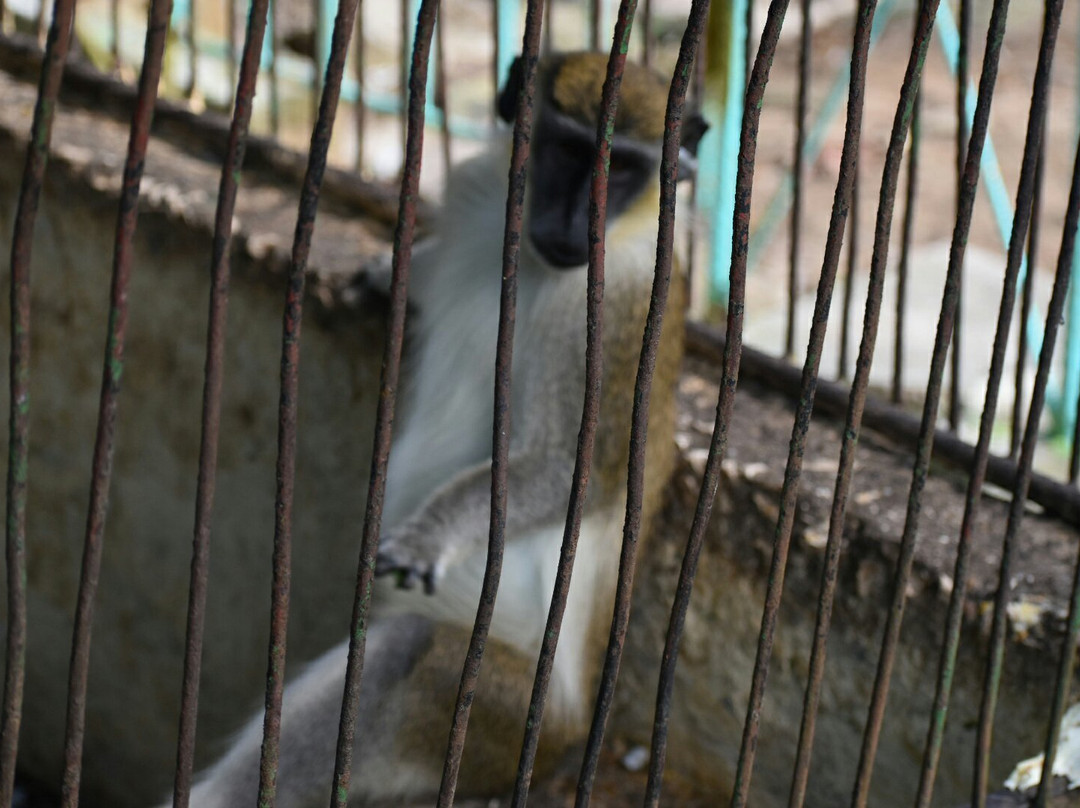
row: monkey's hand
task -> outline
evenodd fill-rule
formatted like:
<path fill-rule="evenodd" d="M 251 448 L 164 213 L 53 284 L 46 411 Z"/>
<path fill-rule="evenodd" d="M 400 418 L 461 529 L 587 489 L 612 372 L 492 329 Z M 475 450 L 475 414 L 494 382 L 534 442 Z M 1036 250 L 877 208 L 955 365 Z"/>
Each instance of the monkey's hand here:
<path fill-rule="evenodd" d="M 433 534 L 392 531 L 380 538 L 375 570 L 375 576 L 395 575 L 398 588 L 411 589 L 422 581 L 426 595 L 434 594 L 437 583 L 444 574 L 447 564 L 445 543 L 442 547 Z"/>

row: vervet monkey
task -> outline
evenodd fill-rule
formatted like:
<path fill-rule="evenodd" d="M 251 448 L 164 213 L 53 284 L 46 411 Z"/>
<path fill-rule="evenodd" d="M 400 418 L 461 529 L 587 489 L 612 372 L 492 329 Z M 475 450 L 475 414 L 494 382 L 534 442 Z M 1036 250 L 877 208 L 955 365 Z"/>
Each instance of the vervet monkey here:
<path fill-rule="evenodd" d="M 351 805 L 392 804 L 432 797 L 439 787 L 450 722 L 484 571 L 489 527 L 494 373 L 510 141 L 502 137 L 483 154 L 452 171 L 434 240 L 414 253 L 411 288 L 414 317 L 403 423 L 390 459 L 377 571 L 380 576 L 369 629 L 350 798 Z M 552 55 L 541 61 L 518 280 L 505 558 L 457 793 L 478 796 L 504 792 L 513 782 L 566 516 L 585 386 L 587 212 L 606 55 L 580 53 Z M 543 727 L 539 764 L 551 763 L 586 731 L 610 621 L 622 532 L 633 389 L 655 264 L 659 195 L 658 170 L 667 93 L 667 81 L 644 68 L 627 63 L 615 125 L 608 200 L 602 403 L 587 502 Z M 329 795 L 347 654 L 347 642 L 326 653 L 287 688 L 284 699 L 277 799 L 280 808 L 326 804 Z M 683 282 L 673 281 L 652 393 L 643 525 L 654 515 L 671 467 L 675 388 L 682 348 Z M 226 756 L 207 773 L 192 795 L 193 808 L 229 808 L 254 802 L 263 721 L 253 720 Z M 693 153 L 706 125 L 695 115 L 683 121 L 683 173 L 693 171 Z M 501 117 L 513 120 L 523 78 L 518 64 L 498 102 Z"/>

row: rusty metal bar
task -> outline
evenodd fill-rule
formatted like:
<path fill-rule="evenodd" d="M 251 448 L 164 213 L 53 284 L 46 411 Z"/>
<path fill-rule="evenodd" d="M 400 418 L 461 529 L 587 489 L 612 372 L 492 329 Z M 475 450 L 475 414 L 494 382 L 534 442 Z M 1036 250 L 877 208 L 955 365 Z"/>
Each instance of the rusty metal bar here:
<path fill-rule="evenodd" d="M 383 505 L 404 334 L 408 281 L 416 219 L 422 153 L 429 57 L 439 0 L 422 0 L 412 53 L 409 101 L 406 120 L 408 132 L 393 252 L 389 310 L 364 523 L 350 631 L 350 640 L 331 794 L 331 808 L 344 808 L 349 793 L 353 746 L 358 713 L 368 621 Z M 339 11 L 331 53 L 331 67 L 335 65 L 340 35 L 342 60 L 357 1 L 349 0 Z M 327 91 L 340 84 L 339 69 L 327 85 Z M 350 15 L 347 26 L 342 22 L 345 14 Z"/>
<path fill-rule="evenodd" d="M 665 118 L 665 134 L 661 164 L 661 187 L 656 270 L 636 383 L 631 436 L 631 464 L 628 477 L 627 524 L 640 517 L 644 471 L 644 445 L 647 432 L 648 402 L 670 284 L 677 199 L 677 167 L 681 136 L 681 124 L 687 97 L 698 74 L 696 66 L 705 61 L 697 58 L 701 39 L 705 29 L 710 4 L 708 0 L 695 0 L 691 7 L 672 78 Z M 656 807 L 659 803 L 666 752 L 671 702 L 671 689 L 663 685 L 672 681 L 676 654 L 665 641 L 666 649 L 662 664 L 672 668 L 666 677 L 662 669 L 657 697 L 644 805 Z"/>
<path fill-rule="evenodd" d="M 143 62 L 122 181 L 112 274 L 109 319 L 97 429 L 92 465 L 92 479 L 70 663 L 62 788 L 62 807 L 73 808 L 78 804 L 85 725 L 86 698 L 94 607 L 99 575 L 111 477 L 118 401 L 122 374 L 128 307 L 127 295 L 134 251 L 133 242 L 137 221 L 138 199 L 173 0 L 153 0 L 149 9 Z"/>
<path fill-rule="evenodd" d="M 724 373 L 717 409 L 717 418 L 702 486 L 680 577 L 680 591 L 685 593 L 685 599 L 676 599 L 667 643 L 673 648 L 678 646 L 697 561 L 719 481 L 719 466 L 726 448 L 728 427 L 733 409 L 741 352 L 750 206 L 761 106 L 787 5 L 787 0 L 772 0 L 746 93 L 737 172 L 733 224 L 731 277 Z M 603 723 L 607 716 L 600 716 L 605 690 L 613 691 L 621 647 L 621 641 L 610 642 L 601 682 L 601 692 L 578 787 L 577 808 L 586 805 L 597 764 Z M 619 640 L 616 634 L 613 620 L 612 640 Z M 663 695 L 658 693 L 658 704 L 663 702 Z"/>
<path fill-rule="evenodd" d="M 897 293 L 895 316 L 893 371 L 891 399 L 896 404 L 902 403 L 905 328 L 907 291 L 917 198 L 920 142 L 921 93 L 917 92 L 914 98 L 909 138 L 908 161 L 901 249 L 897 271 Z"/>
<path fill-rule="evenodd" d="M 893 583 L 893 594 L 881 647 L 871 704 L 865 729 L 852 801 L 854 808 L 865 808 L 898 644 L 905 603 L 906 590 L 913 563 L 922 490 L 925 484 L 932 450 L 946 357 L 952 336 L 955 308 L 959 292 L 958 279 L 965 252 L 980 169 L 980 161 L 987 131 L 991 104 L 1008 9 L 1008 0 L 995 0 L 987 34 L 987 42 L 970 142 L 966 151 L 966 164 L 950 251 L 949 263 L 923 410 L 920 437 L 917 448 L 899 555 Z"/>
<path fill-rule="evenodd" d="M 827 544 L 806 690 L 797 757 L 789 804 L 793 808 L 800 808 L 804 803 L 809 776 L 812 751 L 842 546 L 846 509 L 852 482 L 856 446 L 863 419 L 883 297 L 896 195 L 905 145 L 913 117 L 926 55 L 931 39 L 938 1 L 921 2 L 904 79 L 901 89 L 884 164 L 875 224 L 872 258 L 861 341 L 852 382 L 831 511 Z M 849 165 L 852 187 L 857 183 L 859 119 L 851 120 L 849 111 L 849 130 L 856 133 Z M 852 97 L 858 80 L 860 93 L 864 90 L 868 42 L 860 43 L 862 60 L 857 75 L 854 57 L 852 67 Z M 807 350 L 819 355 L 824 340 L 820 339 Z M 826 305 L 831 294 L 830 288 L 818 292 Z M 822 314 L 815 314 L 815 322 L 828 318 L 826 307 Z M 837 273 L 835 257 L 829 271 L 832 277 Z M 838 224 L 837 237 L 842 233 L 843 222 Z"/>
<path fill-rule="evenodd" d="M 437 803 L 438 808 L 449 808 L 453 803 L 474 695 L 478 681 L 484 648 L 491 624 L 501 573 L 504 548 L 508 489 L 512 380 L 513 338 L 516 319 L 517 277 L 536 81 L 536 72 L 543 16 L 543 0 L 530 0 L 527 8 L 523 47 L 523 85 L 516 112 L 508 185 L 502 259 L 503 263 L 495 378 L 489 540 L 485 571 L 475 620 L 461 676 Z M 523 778 L 526 791 L 532 765 L 526 772 L 528 740 L 526 736 L 515 786 L 514 801 L 518 800 Z M 590 251 L 589 290 L 593 292 L 592 255 Z M 530 717 L 533 713 L 535 703 L 530 705 Z M 536 716 L 537 732 L 540 719 Z M 586 391 L 586 411 L 589 395 Z"/>
<path fill-rule="evenodd" d="M 841 329 L 837 376 L 842 379 L 848 377 L 854 278 L 858 263 L 859 241 L 859 163 L 856 155 L 855 176 L 851 195 L 847 252 L 847 263 L 842 292 L 842 310 Z"/>
<path fill-rule="evenodd" d="M 307 167 L 302 187 L 287 282 L 283 326 L 278 425 L 278 455 L 276 467 L 275 525 L 271 598 L 271 619 L 266 692 L 258 794 L 259 805 L 273 805 L 275 800 L 282 697 L 283 692 L 291 569 L 292 509 L 295 478 L 296 441 L 300 346 L 305 277 L 322 181 L 325 169 L 358 0 L 341 0 L 334 26 L 318 117 L 312 133 Z"/>
<path fill-rule="evenodd" d="M 223 379 L 230 271 L 229 254 L 234 209 L 250 123 L 268 12 L 268 0 L 253 0 L 244 47 L 227 150 L 220 181 L 211 256 L 211 286 L 202 412 L 202 424 L 191 571 L 179 732 L 173 801 L 174 808 L 188 808 L 193 770 L 206 604 L 212 514 L 215 490 Z"/>
<path fill-rule="evenodd" d="M 1038 259 L 1044 177 L 1046 161 L 1046 145 L 1044 140 L 1041 144 L 1039 157 L 1036 168 L 1035 186 L 1031 204 L 1031 223 L 1029 228 L 1027 254 L 1027 271 L 1024 278 L 1017 334 L 1018 338 L 1017 356 L 1014 383 L 1014 400 L 1011 421 L 1009 457 L 1014 459 L 1018 456 L 1023 428 L 1022 423 L 1022 410 L 1020 402 L 1024 400 L 1025 374 L 1029 349 L 1027 323 L 1032 310 L 1034 289 L 1034 277 Z"/>
<path fill-rule="evenodd" d="M 792 172 L 793 184 L 789 238 L 789 257 L 787 316 L 784 356 L 789 359 L 794 356 L 797 306 L 803 199 L 803 186 L 805 172 L 803 152 L 806 138 L 806 121 L 810 87 L 811 43 L 812 39 L 811 16 L 811 0 L 801 0 L 801 19 L 798 62 L 799 80 L 795 112 L 796 126 Z"/>
<path fill-rule="evenodd" d="M 356 153 L 354 169 L 357 174 L 362 173 L 364 168 L 364 150 L 367 121 L 367 111 L 365 99 L 365 78 L 366 66 L 365 29 L 363 15 L 363 0 L 359 0 L 357 9 L 354 39 L 354 68 L 356 76 L 357 95 L 355 103 L 354 114 L 356 145 Z"/>
<path fill-rule="evenodd" d="M 606 214 L 606 194 L 612 135 L 621 82 L 636 4 L 623 1 L 620 8 L 601 98 L 601 112 L 597 133 L 597 150 L 590 193 L 588 300 L 587 304 L 588 338 L 586 349 L 586 389 L 571 492 L 556 578 L 535 675 L 511 806 L 523 808 L 526 803 L 536 755 L 555 653 L 566 605 L 582 516 L 599 412 L 599 399 L 602 377 L 602 293 L 604 273 L 603 251 Z M 539 43 L 539 32 L 527 29 L 526 47 L 533 50 Z M 531 96 L 520 101 L 519 116 L 523 117 L 532 104 Z M 524 194 L 524 174 L 522 170 L 519 193 Z M 519 203 L 514 210 L 519 219 L 521 209 Z"/>
<path fill-rule="evenodd" d="M 12 236 L 10 290 L 9 438 L 6 491 L 6 535 L 7 631 L 5 645 L 5 672 L 2 715 L 0 719 L 0 806 L 10 808 L 13 797 L 14 777 L 22 713 L 27 633 L 26 579 L 26 511 L 28 487 L 30 410 L 30 357 L 31 293 L 30 280 L 33 233 L 49 155 L 52 127 L 67 55 L 70 47 L 75 0 L 56 0 L 45 49 Z"/>
<path fill-rule="evenodd" d="M 974 462 L 969 473 L 964 515 L 961 524 L 950 599 L 931 719 L 925 747 L 916 806 L 926 808 L 930 803 L 942 746 L 966 600 L 973 526 L 978 511 L 986 471 L 1016 294 L 1016 286 L 1027 238 L 1050 84 L 1051 68 L 1064 0 L 1047 0 L 1042 38 L 1036 69 L 1013 222 L 988 380 L 986 389 Z"/>
<path fill-rule="evenodd" d="M 958 30 L 959 36 L 956 79 L 956 109 L 957 119 L 956 142 L 957 204 L 959 213 L 961 191 L 966 158 L 965 149 L 969 134 L 967 129 L 966 98 L 969 82 L 970 46 L 973 23 L 973 0 L 960 0 L 960 9 Z M 962 392 L 961 387 L 962 359 L 961 355 L 963 267 L 959 266 L 957 277 L 957 297 L 952 338 L 948 416 L 950 427 L 954 432 L 958 430 L 962 414 Z"/>

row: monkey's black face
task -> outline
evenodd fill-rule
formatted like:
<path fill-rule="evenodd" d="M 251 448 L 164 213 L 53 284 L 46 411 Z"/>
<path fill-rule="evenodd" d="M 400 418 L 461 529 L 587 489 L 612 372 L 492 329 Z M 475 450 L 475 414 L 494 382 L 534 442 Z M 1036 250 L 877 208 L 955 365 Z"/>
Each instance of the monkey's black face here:
<path fill-rule="evenodd" d="M 528 235 L 534 247 L 547 262 L 560 270 L 584 266 L 588 261 L 589 201 L 595 150 L 595 132 L 572 119 L 553 110 L 544 110 L 535 127 L 531 160 L 531 190 Z M 616 136 L 613 141 L 608 184 L 607 219 L 613 221 L 632 204 L 653 178 L 658 170 L 659 146 L 650 146 Z"/>

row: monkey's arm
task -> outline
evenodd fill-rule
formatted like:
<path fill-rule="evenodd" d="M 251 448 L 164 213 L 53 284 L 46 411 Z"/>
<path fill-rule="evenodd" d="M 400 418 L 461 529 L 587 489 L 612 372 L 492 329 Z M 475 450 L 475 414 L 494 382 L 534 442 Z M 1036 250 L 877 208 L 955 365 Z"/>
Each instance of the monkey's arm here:
<path fill-rule="evenodd" d="M 417 512 L 381 538 L 375 575 L 398 574 L 400 587 L 410 588 L 422 580 L 429 595 L 449 566 L 484 547 L 489 537 L 491 493 L 491 461 L 486 461 L 462 472 L 435 492 Z M 507 509 L 505 534 L 508 540 L 527 531 L 558 522 L 565 518 L 575 458 L 563 451 L 511 453 L 507 473 Z"/>

